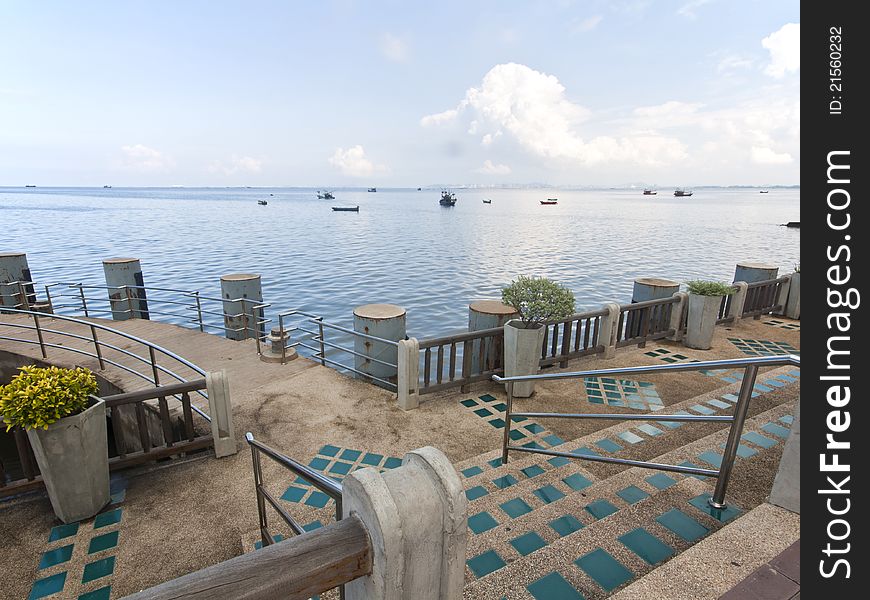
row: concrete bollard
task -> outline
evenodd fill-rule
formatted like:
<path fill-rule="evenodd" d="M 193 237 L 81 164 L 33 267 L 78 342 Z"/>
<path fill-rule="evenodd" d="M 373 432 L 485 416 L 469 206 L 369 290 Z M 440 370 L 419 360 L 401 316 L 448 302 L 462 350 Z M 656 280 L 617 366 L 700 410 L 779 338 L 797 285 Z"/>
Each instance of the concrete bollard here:
<path fill-rule="evenodd" d="M 30 271 L 25 253 L 7 252 L 9 253 L 0 253 L 0 306 L 26 310 L 36 304 L 36 297 Z"/>
<path fill-rule="evenodd" d="M 399 407 L 403 410 L 410 410 L 419 407 L 419 341 L 412 337 L 405 340 L 399 340 L 397 363 L 398 368 L 397 387 L 397 400 Z"/>
<path fill-rule="evenodd" d="M 780 285 L 775 302 L 775 305 L 781 308 L 771 313 L 780 316 L 785 315 L 787 308 L 787 304 L 793 279 L 793 275 L 784 276 L 786 280 Z"/>
<path fill-rule="evenodd" d="M 666 339 L 678 342 L 682 340 L 685 332 L 685 328 L 687 309 L 688 297 L 687 293 L 678 291 L 672 295 L 677 298 L 678 302 L 672 306 L 672 310 L 669 325 L 669 329 L 674 330 L 674 334 Z"/>
<path fill-rule="evenodd" d="M 276 326 L 271 329 L 269 334 L 265 339 L 267 346 L 266 351 L 260 354 L 260 360 L 264 362 L 273 363 L 285 363 L 297 358 L 298 354 L 295 348 L 286 346 L 290 343 L 291 336 L 287 330 L 282 331 L 280 327 Z"/>
<path fill-rule="evenodd" d="M 504 304 L 498 300 L 476 300 L 469 305 L 468 332 L 479 331 L 499 327 L 503 327 L 506 322 L 519 316 L 515 308 Z M 476 374 L 480 372 L 479 358 L 480 354 L 480 340 L 475 340 L 472 345 L 472 351 L 471 372 Z M 485 340 L 484 345 L 484 361 L 487 362 L 493 349 L 491 340 Z"/>
<path fill-rule="evenodd" d="M 400 467 L 381 473 L 373 467 L 362 468 L 348 475 L 343 482 L 342 507 L 344 517 L 355 515 L 363 522 L 371 540 L 373 557 L 372 574 L 350 581 L 345 588 L 347 600 L 405 600 L 451 600 L 462 597 L 463 590 L 467 539 L 467 500 L 458 473 L 444 454 L 434 447 L 424 447 L 406 454 Z"/>
<path fill-rule="evenodd" d="M 599 334 L 599 345 L 604 345 L 604 352 L 599 355 L 602 359 L 610 359 L 614 357 L 616 353 L 616 348 L 618 328 L 618 324 L 620 316 L 620 305 L 616 303 L 606 303 L 604 307 L 609 313 L 601 318 L 601 330 Z"/>
<path fill-rule="evenodd" d="M 139 259 L 133 258 L 112 258 L 102 260 L 113 320 L 126 320 L 135 318 L 150 319 L 149 315 L 144 281 Z"/>
<path fill-rule="evenodd" d="M 397 342 L 406 338 L 406 312 L 404 308 L 390 304 L 367 304 L 355 308 L 353 312 L 354 318 L 354 331 L 370 336 Z M 355 365 L 357 370 L 377 378 L 391 381 L 398 376 L 397 368 L 398 362 L 398 350 L 397 346 L 354 335 Z"/>
<path fill-rule="evenodd" d="M 211 419 L 211 425 L 214 443 L 214 449 L 216 458 L 233 455 L 238 452 L 234 431 L 229 385 L 225 370 L 206 373 L 206 382 L 208 397 L 209 415 Z"/>
<path fill-rule="evenodd" d="M 775 279 L 778 277 L 778 267 L 760 262 L 741 262 L 736 265 L 734 282 L 742 281 L 748 283 L 753 283 Z"/>
<path fill-rule="evenodd" d="M 263 299 L 260 275 L 256 274 L 236 273 L 220 277 L 226 339 L 234 340 L 243 340 L 257 336 L 263 337 L 265 331 L 264 316 L 264 309 L 254 307 L 262 303 Z"/>
<path fill-rule="evenodd" d="M 800 399 L 798 398 L 789 435 L 786 441 L 774 481 L 769 499 L 770 503 L 800 514 Z"/>
<path fill-rule="evenodd" d="M 748 283 L 740 281 L 734 284 L 738 289 L 732 296 L 726 317 L 729 318 L 732 325 L 736 325 L 741 320 L 748 292 Z"/>
<path fill-rule="evenodd" d="M 785 316 L 792 319 L 800 319 L 800 271 L 791 274 L 791 278 L 790 283 L 785 312 Z"/>
<path fill-rule="evenodd" d="M 631 303 L 636 303 L 651 300 L 656 300 L 670 298 L 679 291 L 680 283 L 666 279 L 650 277 L 643 278 L 638 278 L 634 280 Z M 638 311 L 628 313 L 626 326 L 628 333 L 628 337 L 635 337 L 640 334 L 640 329 L 642 320 L 637 313 Z"/>

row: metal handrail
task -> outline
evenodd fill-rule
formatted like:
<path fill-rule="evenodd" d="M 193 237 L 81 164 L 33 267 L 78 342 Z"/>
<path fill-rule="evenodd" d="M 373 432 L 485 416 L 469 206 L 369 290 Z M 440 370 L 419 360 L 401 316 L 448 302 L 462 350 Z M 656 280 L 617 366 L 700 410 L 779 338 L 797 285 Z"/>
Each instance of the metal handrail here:
<path fill-rule="evenodd" d="M 716 487 L 708 503 L 715 509 L 726 509 L 725 496 L 735 461 L 758 371 L 760 367 L 789 365 L 800 366 L 800 357 L 795 355 L 776 355 L 771 356 L 715 360 L 690 363 L 677 363 L 591 370 L 574 372 L 503 377 L 496 375 L 491 376 L 493 381 L 506 384 L 507 398 L 504 419 L 505 423 L 502 447 L 502 464 L 507 464 L 510 450 L 598 462 L 617 464 L 697 475 L 711 476 L 717 479 Z M 516 382 L 570 379 L 616 375 L 664 372 L 677 372 L 743 368 L 744 374 L 733 416 L 663 415 L 659 413 L 638 415 L 589 413 L 512 412 L 513 388 Z M 731 423 L 722 461 L 718 470 L 664 464 L 620 458 L 588 455 L 577 455 L 565 452 L 509 445 L 512 417 L 537 418 L 599 419 L 705 422 L 726 422 Z"/>

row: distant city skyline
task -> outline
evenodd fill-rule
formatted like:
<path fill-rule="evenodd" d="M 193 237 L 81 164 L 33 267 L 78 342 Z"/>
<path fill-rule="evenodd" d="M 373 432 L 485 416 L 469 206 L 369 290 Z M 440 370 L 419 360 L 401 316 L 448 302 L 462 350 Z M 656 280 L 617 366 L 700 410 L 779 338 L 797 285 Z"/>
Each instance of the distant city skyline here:
<path fill-rule="evenodd" d="M 409 5 L 398 1 L 331 0 L 317 3 L 253 2 L 35 3 L 12 0 L 0 9 L 0 186 L 162 186 L 413 187 L 437 185 L 520 185 L 538 181 L 554 186 L 620 187 L 636 182 L 665 186 L 797 185 L 800 180 L 800 5 L 796 1 L 702 0 L 551 0 L 508 4 L 494 0 Z"/>

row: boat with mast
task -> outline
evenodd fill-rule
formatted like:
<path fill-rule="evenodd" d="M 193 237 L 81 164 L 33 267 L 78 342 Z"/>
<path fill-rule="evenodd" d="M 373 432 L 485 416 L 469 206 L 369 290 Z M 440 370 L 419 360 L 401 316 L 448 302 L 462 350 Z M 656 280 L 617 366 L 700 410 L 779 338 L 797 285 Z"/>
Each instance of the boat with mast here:
<path fill-rule="evenodd" d="M 447 190 L 442 190 L 441 195 L 439 202 L 440 205 L 450 207 L 455 206 L 457 199 L 454 193 L 450 192 Z"/>

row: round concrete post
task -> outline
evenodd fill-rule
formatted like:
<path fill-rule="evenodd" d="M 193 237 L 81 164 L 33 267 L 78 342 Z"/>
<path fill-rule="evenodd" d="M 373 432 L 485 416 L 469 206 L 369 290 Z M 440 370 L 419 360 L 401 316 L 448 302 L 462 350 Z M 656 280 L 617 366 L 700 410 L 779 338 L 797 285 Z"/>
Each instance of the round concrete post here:
<path fill-rule="evenodd" d="M 243 340 L 257 336 L 262 336 L 264 332 L 264 309 L 254 307 L 263 302 L 261 278 L 258 274 L 237 273 L 225 275 L 220 278 L 223 303 L 224 320 L 227 339 L 236 340 Z"/>
<path fill-rule="evenodd" d="M 752 283 L 776 279 L 778 276 L 778 267 L 764 263 L 756 262 L 740 262 L 736 266 L 734 282 L 743 281 L 747 283 Z"/>
<path fill-rule="evenodd" d="M 397 342 L 406 338 L 406 312 L 404 308 L 390 304 L 368 304 L 354 308 L 354 331 L 366 335 Z M 381 379 L 392 380 L 397 377 L 397 369 L 398 359 L 398 350 L 397 346 L 359 336 L 354 336 L 355 363 L 355 368 L 359 371 Z"/>
<path fill-rule="evenodd" d="M 126 320 L 134 318 L 150 319 L 149 315 L 143 276 L 139 259 L 133 258 L 112 258 L 102 260 L 113 320 Z"/>
<path fill-rule="evenodd" d="M 653 300 L 672 298 L 675 293 L 679 292 L 680 284 L 667 279 L 651 277 L 643 277 L 634 280 L 631 303 L 635 303 Z M 627 327 L 630 337 L 634 337 L 640 334 L 641 320 L 637 314 L 638 310 L 629 313 L 627 320 Z"/>
<path fill-rule="evenodd" d="M 506 322 L 519 316 L 515 308 L 504 304 L 498 300 L 476 300 L 469 305 L 468 332 L 479 331 L 499 327 L 503 327 Z M 479 360 L 480 354 L 480 340 L 475 340 L 472 345 L 472 373 L 480 372 Z M 489 357 L 492 350 L 492 339 L 484 341 L 484 360 L 485 364 L 489 362 Z"/>
<path fill-rule="evenodd" d="M 31 306 L 37 303 L 30 271 L 25 253 L 7 252 L 9 253 L 0 253 L 0 306 L 23 309 L 27 308 L 22 301 L 22 286 L 27 300 L 27 305 Z"/>

